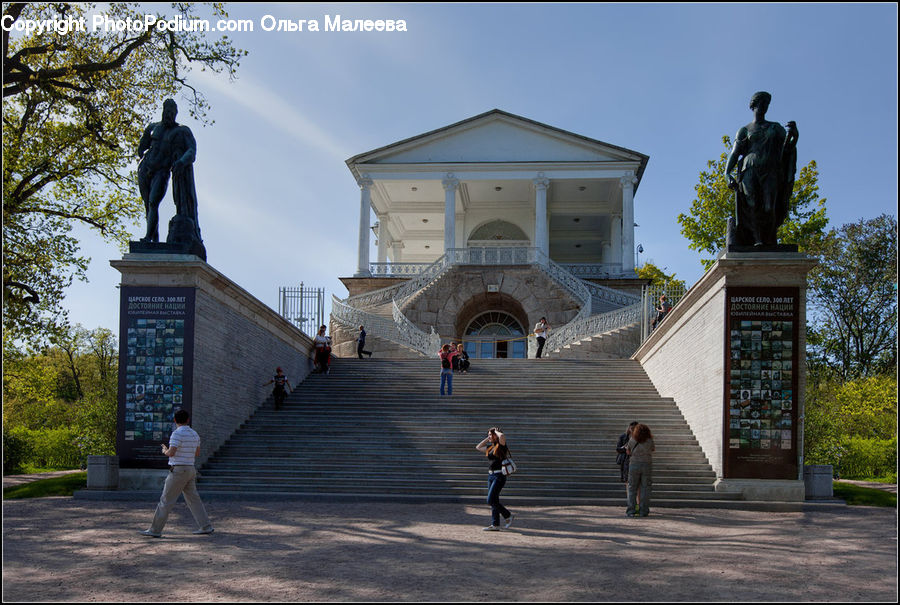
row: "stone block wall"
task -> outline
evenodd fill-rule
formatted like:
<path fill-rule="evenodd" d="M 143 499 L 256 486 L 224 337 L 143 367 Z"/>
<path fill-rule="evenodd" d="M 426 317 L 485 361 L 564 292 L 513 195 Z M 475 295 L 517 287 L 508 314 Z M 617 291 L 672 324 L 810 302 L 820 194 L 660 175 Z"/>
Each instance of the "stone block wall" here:
<path fill-rule="evenodd" d="M 507 312 L 523 323 L 524 331 L 529 332 L 542 316 L 546 316 L 551 326 L 562 326 L 576 316 L 581 306 L 567 291 L 560 287 L 540 269 L 520 266 L 483 268 L 461 266 L 451 270 L 428 288 L 410 301 L 403 310 L 407 317 L 421 329 L 428 331 L 432 325 L 444 339 L 460 338 L 468 322 L 481 312 L 489 310 L 497 310 Z M 488 285 L 498 286 L 498 292 L 488 292 Z"/>
<path fill-rule="evenodd" d="M 297 328 L 208 264 L 193 256 L 181 255 L 126 254 L 122 260 L 110 262 L 122 275 L 122 285 L 139 286 L 194 287 L 195 303 L 192 426 L 201 436 L 201 453 L 197 460 L 198 466 L 207 460 L 271 394 L 272 386 L 260 386 L 272 379 L 276 367 L 281 366 L 293 387 L 305 379 L 311 368 L 309 353 L 313 341 Z"/>
<path fill-rule="evenodd" d="M 816 263 L 802 254 L 752 253 L 736 254 L 732 253 L 721 258 L 684 296 L 660 325 L 631 357 L 641 363 L 654 385 L 662 396 L 674 399 L 718 476 L 724 476 L 724 373 L 728 342 L 726 331 L 726 287 L 750 286 L 759 287 L 800 287 L 800 308 L 797 417 L 802 418 L 805 393 L 805 376 L 806 274 Z M 802 453 L 802 423 L 797 448 Z"/>

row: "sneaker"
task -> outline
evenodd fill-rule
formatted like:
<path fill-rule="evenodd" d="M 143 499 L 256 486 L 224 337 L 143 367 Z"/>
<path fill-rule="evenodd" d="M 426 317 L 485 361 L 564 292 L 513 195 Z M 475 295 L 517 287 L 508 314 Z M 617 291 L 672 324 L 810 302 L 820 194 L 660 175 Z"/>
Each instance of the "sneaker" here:
<path fill-rule="evenodd" d="M 500 527 L 495 525 L 491 525 L 487 527 L 485 527 L 483 531 L 500 531 Z"/>
<path fill-rule="evenodd" d="M 210 534 L 214 532 L 214 528 L 211 526 L 209 526 L 204 528 L 196 530 L 192 532 L 195 535 L 199 535 Z"/>
<path fill-rule="evenodd" d="M 506 529 L 510 528 L 513 522 L 514 515 L 511 512 L 510 517 L 509 517 L 505 520 L 504 527 Z"/>
<path fill-rule="evenodd" d="M 141 535 L 150 537 L 159 538 L 161 537 L 161 533 L 156 533 L 151 530 L 152 529 L 148 529 L 139 532 Z"/>

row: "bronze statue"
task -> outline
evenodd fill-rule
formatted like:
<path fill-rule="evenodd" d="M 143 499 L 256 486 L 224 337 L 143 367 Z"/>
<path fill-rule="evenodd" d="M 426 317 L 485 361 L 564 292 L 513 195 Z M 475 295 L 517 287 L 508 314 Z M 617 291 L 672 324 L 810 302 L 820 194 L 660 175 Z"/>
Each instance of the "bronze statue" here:
<path fill-rule="evenodd" d="M 729 187 L 736 192 L 735 222 L 730 223 L 729 245 L 762 247 L 778 245 L 777 230 L 787 219 L 796 169 L 796 145 L 799 134 L 795 122 L 789 121 L 786 129 L 776 122 L 769 122 L 765 118 L 772 96 L 767 92 L 758 92 L 751 98 L 750 107 L 754 114 L 754 120 L 738 131 L 725 170 Z M 736 165 L 738 170 L 736 179 L 732 172 Z"/>
<path fill-rule="evenodd" d="M 157 243 L 159 239 L 159 206 L 166 192 L 171 172 L 176 216 L 170 221 L 167 243 L 184 245 L 185 249 L 205 259 L 205 251 L 200 234 L 197 210 L 197 197 L 192 166 L 196 156 L 196 141 L 190 129 L 176 122 L 177 106 L 174 100 L 168 98 L 163 105 L 162 121 L 149 124 L 140 141 L 137 153 L 140 159 L 138 169 L 138 184 L 145 207 L 147 226 L 146 235 L 140 241 L 144 243 Z"/>

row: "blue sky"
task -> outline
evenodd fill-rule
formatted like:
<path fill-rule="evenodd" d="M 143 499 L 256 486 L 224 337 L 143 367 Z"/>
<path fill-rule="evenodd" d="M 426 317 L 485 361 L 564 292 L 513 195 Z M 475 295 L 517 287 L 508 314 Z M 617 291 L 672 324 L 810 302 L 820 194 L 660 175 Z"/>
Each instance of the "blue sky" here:
<path fill-rule="evenodd" d="M 692 285 L 702 274 L 701 259 L 680 233 L 677 216 L 689 210 L 700 170 L 723 152 L 722 139 L 753 119 L 747 103 L 754 92 L 767 89 L 774 97 L 767 118 L 784 123 L 794 119 L 799 127 L 798 165 L 818 162 L 820 188 L 832 226 L 897 212 L 897 8 L 895 4 L 504 4 L 404 4 L 396 5 L 228 4 L 230 17 L 255 20 L 255 32 L 231 34 L 234 44 L 249 51 L 235 81 L 196 72 L 194 80 L 211 101 L 214 126 L 201 127 L 183 109 L 178 120 L 192 128 L 199 144 L 196 165 L 200 223 L 210 263 L 266 304 L 277 309 L 277 287 L 305 283 L 345 298 L 347 292 L 337 278 L 356 270 L 359 190 L 344 162 L 350 157 L 496 108 L 650 156 L 649 163 L 635 198 L 636 242 L 644 246 L 641 262 L 651 261 Z M 92 235 L 84 235 L 84 251 L 93 258 L 86 283 L 75 283 L 66 298 L 71 320 L 89 328 L 118 326 L 118 273 L 107 264 L 122 251 Z M 325 14 L 352 19 L 405 19 L 408 32 L 264 32 L 259 22 L 266 13 L 279 18 L 325 20 Z M 175 212 L 168 197 L 162 205 L 162 225 Z M 134 226 L 135 240 L 143 234 L 143 224 Z"/>

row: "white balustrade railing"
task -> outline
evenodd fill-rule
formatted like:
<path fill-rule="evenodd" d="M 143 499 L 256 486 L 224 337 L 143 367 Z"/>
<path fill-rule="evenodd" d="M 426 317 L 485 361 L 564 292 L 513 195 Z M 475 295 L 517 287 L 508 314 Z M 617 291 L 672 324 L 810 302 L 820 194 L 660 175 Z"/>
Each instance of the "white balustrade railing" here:
<path fill-rule="evenodd" d="M 575 276 L 583 279 L 596 278 L 613 278 L 620 277 L 624 274 L 620 263 L 560 263 L 564 268 Z"/>
<path fill-rule="evenodd" d="M 545 344 L 545 348 L 549 351 L 555 351 L 567 345 L 585 338 L 604 333 L 633 324 L 640 322 L 642 315 L 642 304 L 639 302 L 624 308 L 570 322 L 559 328 L 553 328 Z"/>
<path fill-rule="evenodd" d="M 422 353 L 426 356 L 432 356 L 437 355 L 441 347 L 441 338 L 432 325 L 430 334 L 426 333 L 420 329 L 407 318 L 400 310 L 395 300 L 393 303 L 393 316 L 395 324 L 400 332 L 402 341 L 408 346 Z"/>
<path fill-rule="evenodd" d="M 641 301 L 641 296 L 635 295 L 619 290 L 591 282 L 584 281 L 585 285 L 591 293 L 593 297 L 611 303 L 622 306 L 629 306 Z"/>
<path fill-rule="evenodd" d="M 420 274 L 428 267 L 430 263 L 370 263 L 370 272 L 373 277 L 412 277 Z"/>
<path fill-rule="evenodd" d="M 400 334 L 395 322 L 390 318 L 368 312 L 347 304 L 333 295 L 332 308 L 331 314 L 333 319 L 350 330 L 355 330 L 361 325 L 365 326 L 368 334 L 389 340 L 395 341 L 399 338 Z"/>
<path fill-rule="evenodd" d="M 553 330 L 547 344 L 550 351 L 585 337 L 619 328 L 641 320 L 643 306 L 639 298 L 624 292 L 586 281 L 572 274 L 567 266 L 556 263 L 536 247 L 485 246 L 448 250 L 446 254 L 430 264 L 412 263 L 374 263 L 370 265 L 373 276 L 412 276 L 409 280 L 397 285 L 341 300 L 334 298 L 332 313 L 339 323 L 353 329 L 364 324 L 371 335 L 399 343 L 430 357 L 439 350 L 441 341 L 433 326 L 430 334 L 423 331 L 406 317 L 401 310 L 414 296 L 455 265 L 501 266 L 506 265 L 532 265 L 541 269 L 580 303 L 580 310 L 569 323 Z M 593 297 L 627 307 L 599 315 L 591 316 Z M 363 309 L 391 303 L 393 320 Z"/>

